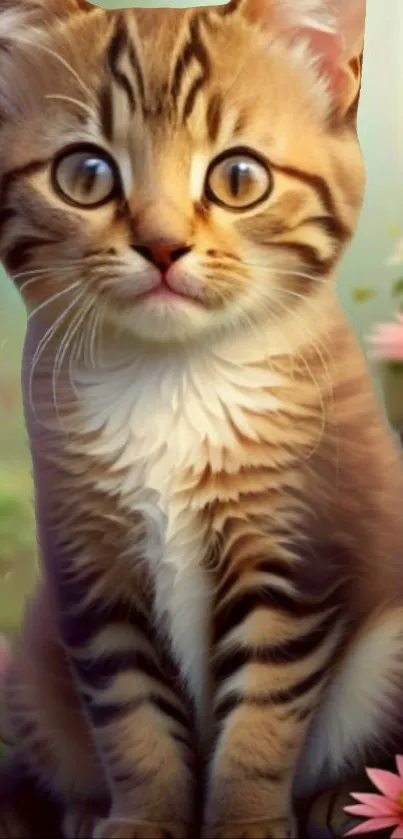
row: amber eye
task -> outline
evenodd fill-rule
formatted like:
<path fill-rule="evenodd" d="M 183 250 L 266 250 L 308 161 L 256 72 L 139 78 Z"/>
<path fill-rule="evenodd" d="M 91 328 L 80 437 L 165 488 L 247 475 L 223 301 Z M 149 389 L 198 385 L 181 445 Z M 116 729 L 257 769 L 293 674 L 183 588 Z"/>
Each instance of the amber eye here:
<path fill-rule="evenodd" d="M 54 188 L 63 199 L 77 206 L 88 209 L 101 206 L 113 199 L 120 190 L 120 179 L 116 164 L 108 154 L 95 146 L 81 145 L 63 151 L 55 160 L 52 176 Z"/>
<path fill-rule="evenodd" d="M 247 210 L 266 200 L 270 193 L 272 186 L 272 179 L 270 171 L 265 162 L 248 149 L 234 149 L 221 155 L 212 162 L 207 173 L 205 192 L 207 199 L 229 210 Z"/>

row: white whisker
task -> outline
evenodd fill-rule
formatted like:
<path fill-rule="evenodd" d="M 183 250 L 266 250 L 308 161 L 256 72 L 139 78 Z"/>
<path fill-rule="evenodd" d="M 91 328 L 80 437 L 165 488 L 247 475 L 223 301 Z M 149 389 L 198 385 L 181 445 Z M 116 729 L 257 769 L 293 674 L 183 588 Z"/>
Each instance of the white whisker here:
<path fill-rule="evenodd" d="M 89 348 L 89 359 L 90 365 L 92 369 L 96 369 L 96 342 L 97 332 L 100 321 L 101 315 L 101 310 L 99 306 L 95 310 L 95 315 L 91 326 L 91 330 Z"/>
<path fill-rule="evenodd" d="M 74 379 L 73 366 L 75 361 L 79 361 L 83 352 L 83 347 L 87 331 L 85 328 L 81 330 L 81 334 L 78 334 L 89 310 L 94 305 L 94 301 L 90 298 L 88 304 L 80 314 L 80 317 L 75 330 L 76 339 L 71 349 L 70 358 L 68 367 L 69 375 L 69 381 L 74 393 L 77 397 L 79 396 Z"/>
<path fill-rule="evenodd" d="M 80 285 L 80 281 L 76 281 L 76 282 L 60 290 L 37 306 L 37 307 L 28 313 L 28 320 L 30 320 L 39 313 L 39 312 L 64 295 L 74 290 Z"/>
<path fill-rule="evenodd" d="M 58 327 L 62 325 L 70 312 L 85 295 L 85 291 L 83 290 L 77 294 L 66 309 L 61 313 L 51 325 L 39 342 L 33 357 L 31 371 L 30 371 L 28 391 L 29 395 L 29 401 L 35 417 L 38 421 L 33 399 L 33 385 L 34 375 L 41 356 L 57 331 Z"/>
<path fill-rule="evenodd" d="M 30 279 L 26 280 L 22 285 L 18 287 L 19 292 L 22 293 L 29 286 L 42 279 L 47 276 L 53 276 L 55 273 L 55 269 L 47 269 L 37 269 L 29 273 L 36 275 L 30 277 Z M 72 269 L 67 269 L 62 273 L 67 273 L 72 271 L 76 269 L 70 268 Z M 27 274 L 21 275 L 15 275 L 12 279 L 14 280 L 21 276 L 25 276 Z"/>
<path fill-rule="evenodd" d="M 97 309 L 94 305 L 92 311 L 90 314 L 84 329 L 83 331 L 84 337 L 83 350 L 82 348 L 83 358 L 83 362 L 86 367 L 90 367 L 90 342 L 93 325 L 97 315 Z"/>
<path fill-rule="evenodd" d="M 103 329 L 105 322 L 106 315 L 108 306 L 108 298 L 106 298 L 103 306 L 100 311 L 100 318 L 98 324 L 98 333 L 97 337 L 98 339 L 96 349 L 96 353 L 97 355 L 95 368 L 101 370 L 105 369 L 103 358 Z"/>
<path fill-rule="evenodd" d="M 82 330 L 81 334 L 77 338 L 74 350 L 71 355 L 70 360 L 70 366 L 75 361 L 79 362 L 85 353 L 84 352 L 84 344 L 86 335 L 86 331 Z"/>
<path fill-rule="evenodd" d="M 317 276 L 305 272 L 291 269 L 281 269 L 264 262 L 260 263 L 255 262 L 243 261 L 244 266 L 266 269 L 268 269 L 275 275 L 287 276 L 288 278 L 297 277 L 309 280 L 316 283 L 324 283 L 328 281 L 328 277 Z"/>
<path fill-rule="evenodd" d="M 54 266 L 46 266 L 48 267 L 33 268 L 19 272 L 15 274 L 10 274 L 11 279 L 14 280 L 20 279 L 27 276 L 38 275 L 36 274 L 47 272 L 54 272 Z"/>
<path fill-rule="evenodd" d="M 92 118 L 94 115 L 93 109 L 86 103 L 79 100 L 73 97 L 67 96 L 60 94 L 47 94 L 44 99 L 62 101 L 72 104 L 81 109 L 88 115 Z"/>
<path fill-rule="evenodd" d="M 283 269 L 275 268 L 275 273 L 284 276 L 293 277 L 297 277 L 310 280 L 311 281 L 319 283 L 323 283 L 327 281 L 327 277 L 316 276 L 305 272 L 290 270 L 288 271 Z"/>
<path fill-rule="evenodd" d="M 79 330 L 86 315 L 93 304 L 91 298 L 84 307 L 84 309 L 80 308 L 73 318 L 67 329 L 59 346 L 54 361 L 52 376 L 52 391 L 57 417 L 62 428 L 63 424 L 59 412 L 57 401 L 57 380 L 61 370 L 63 363 L 68 351 L 71 346 L 75 336 Z M 69 363 L 69 373 L 71 368 Z"/>
<path fill-rule="evenodd" d="M 57 60 L 75 79 L 82 89 L 90 99 L 92 101 L 94 101 L 94 94 L 81 78 L 77 72 L 69 63 L 67 60 L 53 50 L 38 41 L 39 40 L 24 38 L 19 33 L 16 37 L 17 42 L 34 48 L 38 48 Z"/>

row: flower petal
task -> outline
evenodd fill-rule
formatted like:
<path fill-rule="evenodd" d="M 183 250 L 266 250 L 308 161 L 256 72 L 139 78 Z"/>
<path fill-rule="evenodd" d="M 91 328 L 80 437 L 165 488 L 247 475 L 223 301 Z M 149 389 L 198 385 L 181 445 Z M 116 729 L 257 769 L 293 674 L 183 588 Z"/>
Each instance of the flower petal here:
<path fill-rule="evenodd" d="M 400 813 L 400 807 L 399 803 L 388 798 L 387 797 L 375 794 L 362 794 L 352 793 L 351 797 L 359 803 L 377 811 L 381 815 L 392 815 Z"/>
<path fill-rule="evenodd" d="M 345 834 L 346 837 L 351 836 L 363 834 L 364 835 L 371 832 L 376 832 L 396 825 L 396 819 L 390 818 L 374 818 L 367 821 L 355 828 Z"/>
<path fill-rule="evenodd" d="M 366 806 L 371 807 L 383 816 L 390 815 L 394 815 L 394 813 L 400 813 L 400 807 L 397 801 L 393 801 L 389 798 L 383 795 L 376 795 L 373 793 L 361 792 L 363 793 L 352 792 L 351 797 L 360 804 L 364 804 Z"/>
<path fill-rule="evenodd" d="M 350 805 L 343 808 L 344 812 L 348 814 L 360 817 L 371 818 L 377 818 L 383 816 L 385 817 L 392 816 L 392 814 L 383 813 L 376 809 L 371 807 L 360 804 Z"/>
<path fill-rule="evenodd" d="M 397 768 L 399 773 L 403 780 L 403 756 L 401 755 L 397 755 L 396 758 L 396 762 Z"/>
<path fill-rule="evenodd" d="M 371 781 L 377 788 L 381 792 L 389 798 L 395 801 L 398 800 L 403 791 L 403 781 L 400 776 L 385 770 L 377 769 L 366 769 L 366 773 Z"/>
<path fill-rule="evenodd" d="M 403 839 L 403 821 L 396 829 L 393 833 L 391 837 L 391 839 Z"/>

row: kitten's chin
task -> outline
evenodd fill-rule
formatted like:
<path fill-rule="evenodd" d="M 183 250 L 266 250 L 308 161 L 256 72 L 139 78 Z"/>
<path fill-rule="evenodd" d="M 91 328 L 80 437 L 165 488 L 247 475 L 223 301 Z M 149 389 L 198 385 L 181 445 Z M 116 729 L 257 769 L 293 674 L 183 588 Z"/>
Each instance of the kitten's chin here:
<path fill-rule="evenodd" d="M 140 299 L 132 305 L 128 305 L 124 310 L 108 313 L 114 324 L 141 341 L 155 344 L 192 342 L 212 333 L 217 329 L 220 318 L 217 313 L 188 298 L 178 296 L 173 298 Z"/>

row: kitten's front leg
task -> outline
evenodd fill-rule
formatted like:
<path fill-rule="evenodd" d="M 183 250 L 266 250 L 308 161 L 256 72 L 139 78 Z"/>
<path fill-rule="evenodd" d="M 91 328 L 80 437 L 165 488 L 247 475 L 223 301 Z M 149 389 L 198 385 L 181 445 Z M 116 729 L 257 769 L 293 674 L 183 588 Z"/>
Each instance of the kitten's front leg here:
<path fill-rule="evenodd" d="M 152 622 L 143 603 L 129 600 L 124 603 L 110 600 L 95 572 L 87 575 L 81 571 L 59 576 L 59 625 L 64 645 L 68 652 L 77 688 L 85 705 L 110 788 L 111 806 L 109 817 L 97 824 L 93 836 L 104 839 L 119 837 L 158 839 L 171 835 L 179 839 L 190 836 L 194 797 L 194 776 L 192 763 L 191 724 L 185 704 L 168 683 L 152 641 Z M 96 597 L 90 595 L 97 589 Z"/>
<path fill-rule="evenodd" d="M 59 369 L 57 400 L 51 377 L 55 364 L 52 347 L 41 355 L 41 365 L 33 363 L 42 345 L 48 347 L 46 325 L 40 318 L 30 318 L 24 350 L 23 377 L 24 404 L 34 470 L 38 534 L 44 577 L 49 585 L 59 637 L 68 656 L 77 693 L 83 704 L 108 784 L 111 802 L 110 818 L 96 826 L 95 835 L 106 837 L 125 836 L 154 839 L 165 836 L 188 837 L 194 813 L 194 773 L 192 763 L 192 734 L 188 711 L 180 695 L 168 683 L 152 639 L 152 619 L 144 603 L 134 603 L 131 596 L 136 585 L 133 564 L 127 561 L 128 523 L 122 520 L 122 512 L 113 493 L 104 495 L 99 487 L 107 476 L 107 465 L 90 455 L 91 444 L 85 432 L 82 439 L 76 425 L 80 428 L 78 395 L 72 384 L 70 367 L 65 381 Z M 77 821 L 76 801 L 66 802 L 73 805 L 69 820 L 74 825 Z M 134 515 L 133 532 L 139 523 Z"/>
<path fill-rule="evenodd" d="M 340 638 L 340 623 L 331 597 L 316 603 L 299 598 L 295 589 L 281 572 L 280 562 L 260 562 L 259 573 L 253 568 L 243 579 L 232 576 L 224 587 L 225 595 L 218 607 L 215 630 L 215 654 L 214 659 L 216 686 L 215 706 L 216 740 L 209 772 L 208 791 L 203 834 L 206 839 L 276 839 L 296 835 L 291 802 L 295 770 L 310 720 L 315 709 Z"/>

